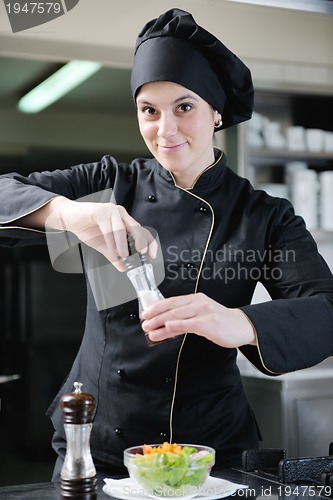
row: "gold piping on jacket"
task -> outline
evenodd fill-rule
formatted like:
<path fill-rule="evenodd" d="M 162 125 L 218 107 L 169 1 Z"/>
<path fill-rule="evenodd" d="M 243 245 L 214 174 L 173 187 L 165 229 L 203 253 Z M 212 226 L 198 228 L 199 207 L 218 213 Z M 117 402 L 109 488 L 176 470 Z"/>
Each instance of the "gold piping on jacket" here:
<path fill-rule="evenodd" d="M 223 156 L 223 152 L 219 150 L 220 154 L 217 160 L 213 164 L 209 166 L 198 175 L 194 181 L 191 187 L 186 189 L 178 185 L 172 173 L 170 172 L 175 186 L 193 196 L 209 206 L 212 214 L 212 222 L 209 234 L 204 251 L 203 257 L 200 264 L 198 276 L 196 282 L 194 293 L 197 293 L 200 278 L 205 257 L 207 252 L 213 229 L 215 221 L 215 217 L 213 208 L 207 201 L 191 192 L 190 190 L 193 189 L 196 183 L 202 174 L 217 164 Z M 177 389 L 179 368 L 181 355 L 188 333 L 185 333 L 183 340 L 179 349 L 176 365 L 174 381 L 174 386 L 171 404 L 169 421 L 170 435 L 170 443 L 173 439 L 173 414 Z M 281 375 L 270 370 L 265 366 L 259 346 L 256 329 L 250 319 L 249 320 L 255 333 L 256 339 L 256 345 L 262 365 L 267 371 L 275 375 Z M 250 360 L 248 361 L 254 366 Z M 242 353 L 245 358 L 246 356 Z"/>
<path fill-rule="evenodd" d="M 35 229 L 31 228 L 27 228 L 19 226 L 2 226 L 1 228 L 0 226 L 0 230 L 14 229 L 18 229 L 23 230 L 34 232 L 34 233 L 45 234 L 45 231 Z"/>
<path fill-rule="evenodd" d="M 56 234 L 63 233 L 66 231 L 64 230 L 55 230 L 57 229 L 47 231 L 31 228 L 19 226 L 14 226 L 6 225 L 4 226 L 0 226 L 0 230 L 17 229 L 45 235 L 46 233 L 51 234 L 49 233 Z"/>
<path fill-rule="evenodd" d="M 265 364 L 262 356 L 258 341 L 257 340 L 257 345 L 256 345 L 258 352 L 260 360 L 262 365 L 265 369 L 265 370 L 273 375 L 279 376 L 277 375 L 283 375 L 284 373 L 277 372 L 273 372 L 273 371 L 268 369 Z"/>
<path fill-rule="evenodd" d="M 251 320 L 241 308 L 240 310 L 250 323 L 252 327 L 256 339 L 256 343 L 255 347 L 257 348 L 261 364 L 265 370 L 273 375 L 282 375 L 285 373 L 273 372 L 274 371 L 268 369 L 265 364 L 261 353 L 256 329 L 252 321 Z M 251 361 L 241 350 L 240 348 L 237 348 L 241 353 L 256 370 L 258 370 L 258 369 Z"/>
<path fill-rule="evenodd" d="M 7 221 L 0 221 L 0 224 L 8 224 L 16 221 L 22 218 L 35 212 L 41 208 L 45 206 L 57 196 L 54 196 L 41 205 L 15 219 L 11 219 Z M 12 228 L 18 229 L 16 228 L 27 230 L 31 230 L 33 231 L 45 233 L 45 231 L 40 231 L 29 228 L 27 228 L 20 226 L 8 226 L 3 228 L 4 229 L 14 229 Z"/>
<path fill-rule="evenodd" d="M 215 166 L 221 159 L 224 153 L 220 149 L 216 148 L 219 153 L 219 154 L 218 158 L 214 161 L 214 163 L 204 169 L 195 179 L 191 187 L 187 189 L 193 189 L 195 185 L 201 176 L 203 174 L 207 171 Z"/>
<path fill-rule="evenodd" d="M 214 211 L 211 205 L 207 201 L 200 197 L 192 193 L 187 189 L 177 186 L 174 179 L 175 186 L 208 205 L 211 211 L 212 217 L 212 221 L 210 230 L 204 251 L 195 285 L 194 293 L 197 293 L 198 286 L 201 275 L 203 265 L 210 241 L 213 230 L 215 219 Z M 170 442 L 174 441 L 173 440 L 173 414 L 176 396 L 178 379 L 179 367 L 181 355 L 188 333 L 185 333 L 183 340 L 179 349 L 176 365 L 174 381 L 174 385 L 172 399 L 171 403 L 169 423 L 170 435 Z M 198 176 L 192 186 L 193 187 L 200 176 Z M 213 166 L 213 165 L 204 170 L 205 171 Z M 217 163 L 215 161 L 214 165 Z"/>
<path fill-rule="evenodd" d="M 188 192 L 195 187 L 195 185 L 199 179 L 204 173 L 212 168 L 220 161 L 223 156 L 224 152 L 217 148 L 213 148 L 215 149 L 219 152 L 219 156 L 218 157 L 212 164 L 207 167 L 201 172 L 198 175 L 194 180 L 192 184 L 189 188 L 184 188 L 178 185 L 174 176 L 172 172 L 169 172 L 173 180 L 175 187 L 179 188 Z M 201 200 L 204 201 L 206 200 Z"/>
<path fill-rule="evenodd" d="M 264 367 L 266 371 L 275 376 L 280 376 L 285 374 L 288 372 L 274 372 L 268 369 L 265 365 L 263 361 L 263 359 L 261 355 L 259 346 L 258 345 L 253 347 L 257 347 L 261 363 L 262 363 L 263 369 Z M 258 371 L 264 375 L 270 376 L 268 373 L 266 374 L 259 370 L 259 368 L 245 355 L 241 349 L 242 346 L 241 346 L 236 349 L 241 353 L 241 354 L 251 365 L 254 369 Z"/>

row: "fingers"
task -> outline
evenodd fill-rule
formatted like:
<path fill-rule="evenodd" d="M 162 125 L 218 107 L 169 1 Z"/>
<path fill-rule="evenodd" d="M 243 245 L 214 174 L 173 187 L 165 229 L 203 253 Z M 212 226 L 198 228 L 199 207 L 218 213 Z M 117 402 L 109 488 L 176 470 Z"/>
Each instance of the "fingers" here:
<path fill-rule="evenodd" d="M 177 315 L 178 319 L 182 313 L 181 307 L 185 312 L 187 309 L 187 307 L 196 301 L 196 297 L 199 297 L 199 294 L 189 294 L 187 295 L 170 297 L 163 300 L 155 303 L 148 308 L 143 311 L 143 318 L 146 320 L 150 320 L 159 316 L 170 312 L 172 314 Z"/>
<path fill-rule="evenodd" d="M 120 257 L 128 257 L 128 249 L 126 225 L 124 221 L 120 210 L 117 206 L 112 204 L 98 205 L 97 204 L 92 207 L 93 213 L 93 220 L 96 225 L 100 235 L 100 239 L 98 247 L 95 246 L 97 242 L 92 241 L 88 244 L 100 252 L 113 263 L 118 261 Z"/>
<path fill-rule="evenodd" d="M 155 258 L 157 253 L 158 248 L 156 240 L 148 229 L 143 227 L 132 217 L 128 213 L 124 207 L 120 206 L 113 206 L 111 226 L 112 224 L 112 230 L 114 234 L 115 250 L 121 258 L 128 256 L 128 245 L 127 236 L 128 234 L 132 236 L 134 240 L 135 248 L 140 254 L 148 253 L 151 258 Z"/>
<path fill-rule="evenodd" d="M 158 247 L 157 243 L 155 239 L 148 229 L 145 228 L 138 224 L 134 225 L 128 227 L 128 232 L 133 238 L 135 242 L 135 248 L 139 253 L 143 254 L 148 253 L 149 256 L 154 259 L 157 254 Z"/>
<path fill-rule="evenodd" d="M 91 213 L 92 225 L 86 224 L 83 231 L 76 235 L 88 245 L 102 253 L 109 261 L 113 263 L 118 270 L 124 271 L 125 269 L 121 259 L 127 257 L 129 253 L 127 236 L 129 234 L 133 237 L 136 250 L 140 253 L 149 253 L 150 257 L 155 258 L 157 253 L 157 243 L 150 232 L 139 224 L 134 218 L 130 216 L 124 207 L 116 205 L 111 204 L 92 204 L 90 207 Z"/>
<path fill-rule="evenodd" d="M 125 271 L 125 267 L 119 258 L 116 251 L 112 249 L 116 247 L 111 242 L 113 236 L 111 232 L 109 235 L 109 239 L 107 244 L 106 241 L 105 236 L 100 231 L 98 236 L 93 238 L 90 236 L 84 236 L 79 239 L 83 242 L 88 246 L 99 252 L 121 272 Z"/>
<path fill-rule="evenodd" d="M 187 332 L 197 334 L 224 346 L 224 340 L 219 338 L 224 330 L 224 312 L 228 309 L 201 293 L 187 295 L 169 298 L 152 305 L 143 312 L 144 321 L 141 326 L 149 335 L 152 341 L 156 341 L 181 335 Z"/>
<path fill-rule="evenodd" d="M 194 328 L 193 317 L 192 319 L 167 321 L 164 326 L 155 330 L 148 330 L 147 333 L 150 339 L 155 342 L 182 335 L 188 332 L 197 333 Z"/>
<path fill-rule="evenodd" d="M 101 225 L 101 230 L 104 235 L 107 246 L 111 249 L 109 250 L 113 252 L 119 257 L 127 257 L 129 252 L 128 251 L 128 246 L 126 224 L 121 213 L 120 207 L 116 206 L 111 206 L 112 209 L 110 213 L 110 222 L 109 220 L 110 228 L 103 228 Z"/>
<path fill-rule="evenodd" d="M 157 243 L 148 229 L 144 228 L 132 217 L 128 213 L 124 207 L 111 203 L 81 202 L 74 201 L 60 198 L 53 201 L 53 213 L 48 218 L 49 227 L 69 231 L 76 235 L 79 240 L 98 251 L 108 259 L 118 269 L 124 271 L 125 269 L 121 259 L 128 256 L 128 242 L 127 237 L 129 233 L 133 236 L 136 250 L 141 253 L 149 253 L 150 258 L 155 258 L 157 254 Z"/>
<path fill-rule="evenodd" d="M 147 332 L 152 341 L 159 341 L 189 332 L 203 337 L 225 348 L 233 348 L 245 345 L 257 345 L 257 339 L 255 330 L 250 320 L 241 310 L 237 309 L 228 308 L 201 293 L 167 299 L 152 305 L 143 314 L 145 320 L 142 325 L 143 329 Z"/>
<path fill-rule="evenodd" d="M 142 315 L 144 319 L 142 326 L 143 330 L 152 334 L 152 339 L 159 339 L 163 336 L 174 336 L 193 330 L 188 330 L 188 328 L 192 328 L 194 319 L 196 318 L 198 311 L 193 295 L 185 295 L 187 296 L 172 297 L 159 302 L 153 305 L 144 311 Z"/>

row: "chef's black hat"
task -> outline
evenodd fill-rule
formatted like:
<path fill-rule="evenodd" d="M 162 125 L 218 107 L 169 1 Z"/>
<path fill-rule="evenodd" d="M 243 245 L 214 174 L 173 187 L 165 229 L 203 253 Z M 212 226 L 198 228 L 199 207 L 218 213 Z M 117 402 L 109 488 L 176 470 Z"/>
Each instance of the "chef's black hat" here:
<path fill-rule="evenodd" d="M 253 85 L 250 71 L 244 63 L 213 35 L 197 24 L 190 13 L 174 8 L 147 23 L 139 34 L 136 42 L 134 60 L 131 78 L 131 86 L 134 100 L 141 86 L 147 83 L 157 81 L 170 81 L 181 85 L 196 93 L 215 108 L 222 116 L 223 123 L 220 128 L 226 128 L 251 118 L 253 107 Z"/>

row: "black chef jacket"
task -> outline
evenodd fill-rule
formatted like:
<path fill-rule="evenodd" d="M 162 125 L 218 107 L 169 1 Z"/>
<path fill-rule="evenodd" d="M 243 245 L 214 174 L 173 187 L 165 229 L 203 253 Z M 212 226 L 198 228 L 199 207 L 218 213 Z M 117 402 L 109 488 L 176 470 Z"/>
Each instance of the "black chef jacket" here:
<path fill-rule="evenodd" d="M 225 155 L 216 151 L 216 162 L 199 176 L 190 190 L 177 186 L 173 176 L 154 159 L 136 159 L 130 165 L 118 164 L 114 158 L 105 155 L 100 162 L 75 166 L 69 169 L 31 174 L 26 178 L 18 174 L 0 176 L 0 229 L 1 244 L 9 246 L 46 242 L 43 232 L 15 227 L 15 220 L 41 207 L 56 195 L 62 195 L 75 200 L 111 188 L 115 202 L 123 206 L 140 224 L 157 229 L 164 260 L 165 278 L 159 287 L 165 297 L 201 292 L 230 308 L 241 308 L 253 324 L 258 338 L 258 346 L 247 346 L 240 349 L 257 368 L 267 374 L 274 375 L 311 366 L 333 354 L 333 281 L 331 272 L 317 251 L 315 242 L 287 200 L 270 197 L 265 192 L 253 189 L 248 180 L 241 178 L 227 167 Z M 63 394 L 71 392 L 75 381 L 82 382 L 86 391 L 92 393 L 97 399 L 91 442 L 93 457 L 102 462 L 121 465 L 123 448 L 137 444 L 161 442 L 172 438 L 174 442 L 211 444 L 217 451 L 217 463 L 230 465 L 243 449 L 257 446 L 258 435 L 255 421 L 244 394 L 236 361 L 236 349 L 224 349 L 192 333 L 149 348 L 141 329 L 136 300 L 98 310 L 88 282 L 87 318 L 83 340 L 69 376 L 48 411 L 56 430 L 63 438 L 64 433 L 59 400 Z M 250 305 L 255 286 L 260 280 L 274 300 L 262 304 Z"/>

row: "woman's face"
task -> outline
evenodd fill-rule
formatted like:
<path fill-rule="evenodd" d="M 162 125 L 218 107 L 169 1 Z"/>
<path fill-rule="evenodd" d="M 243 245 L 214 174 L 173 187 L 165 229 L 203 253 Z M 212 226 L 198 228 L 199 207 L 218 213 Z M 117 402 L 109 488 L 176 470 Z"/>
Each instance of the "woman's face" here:
<path fill-rule="evenodd" d="M 202 171 L 214 162 L 213 141 L 214 124 L 218 119 L 217 112 L 205 101 L 195 93 L 176 83 L 162 81 L 164 82 L 154 82 L 143 85 L 137 96 L 137 109 L 140 132 L 149 150 L 164 168 L 173 174 L 178 185 L 188 188 Z"/>

